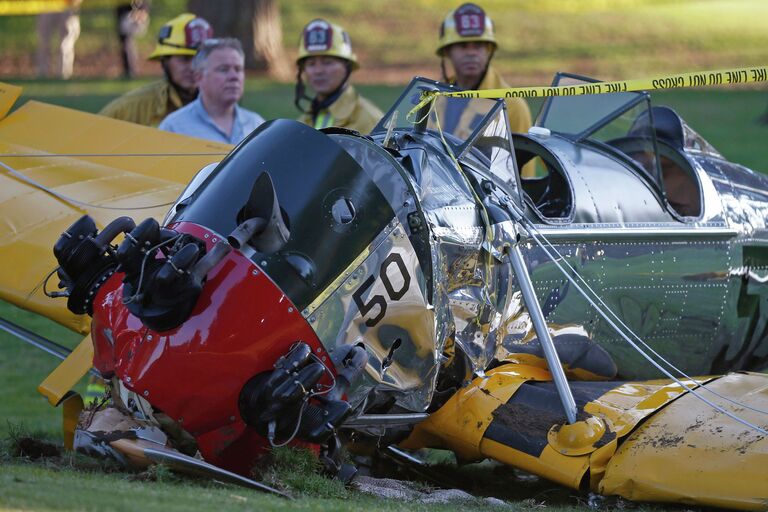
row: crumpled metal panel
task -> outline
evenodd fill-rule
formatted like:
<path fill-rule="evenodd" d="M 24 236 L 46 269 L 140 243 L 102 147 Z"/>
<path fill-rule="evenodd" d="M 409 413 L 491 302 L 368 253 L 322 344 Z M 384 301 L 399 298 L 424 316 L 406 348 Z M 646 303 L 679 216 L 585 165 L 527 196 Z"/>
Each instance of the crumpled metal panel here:
<path fill-rule="evenodd" d="M 380 396 L 384 399 L 394 395 L 397 405 L 412 411 L 424 411 L 429 406 L 437 375 L 443 346 L 436 334 L 435 314 L 426 301 L 427 293 L 424 274 L 403 226 L 395 219 L 372 243 L 367 256 L 359 265 L 353 265 L 340 284 L 307 318 L 326 349 L 331 352 L 341 345 L 363 343 L 369 355 L 369 360 L 362 377 L 354 383 L 348 394 L 348 400 L 355 407 L 367 399 L 369 407 Z M 380 321 L 375 321 L 383 307 L 387 308 Z"/>
<path fill-rule="evenodd" d="M 473 191 L 452 160 L 433 141 L 425 140 L 427 147 L 433 150 L 427 152 L 421 168 L 416 188 L 433 235 L 431 242 L 433 255 L 438 259 L 433 269 L 434 281 L 440 292 L 435 295 L 434 306 L 443 319 L 449 317 L 452 331 L 447 333 L 470 359 L 475 372 L 482 372 L 492 360 L 495 352 L 495 331 L 502 322 L 501 314 L 507 305 L 497 302 L 499 282 L 508 287 L 509 281 L 507 263 L 500 263 L 484 248 L 485 230 Z M 499 231 L 497 236 L 502 237 L 505 232 Z M 508 296 L 506 288 L 502 296 Z"/>

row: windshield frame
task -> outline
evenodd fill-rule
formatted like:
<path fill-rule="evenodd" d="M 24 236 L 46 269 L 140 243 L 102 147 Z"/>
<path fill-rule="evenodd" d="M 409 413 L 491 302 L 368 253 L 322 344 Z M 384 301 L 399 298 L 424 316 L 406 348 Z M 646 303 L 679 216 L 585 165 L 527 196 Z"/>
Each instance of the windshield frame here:
<path fill-rule="evenodd" d="M 586 144 L 600 147 L 605 152 L 613 154 L 615 158 L 629 162 L 655 189 L 661 198 L 665 200 L 666 194 L 663 183 L 660 160 L 660 156 L 653 114 L 653 107 L 650 94 L 646 91 L 621 91 L 623 92 L 602 94 L 596 96 L 625 95 L 632 95 L 626 102 L 620 104 L 578 133 L 569 133 L 546 125 L 547 118 L 555 101 L 566 101 L 574 96 L 549 96 L 541 108 L 535 124 L 576 143 Z M 653 156 L 653 162 L 654 170 L 650 170 L 619 148 L 607 143 L 594 135 L 627 113 L 642 105 L 647 113 L 649 121 L 647 136 Z M 551 85 L 556 88 L 564 78 L 576 80 L 587 83 L 599 83 L 603 81 L 567 72 L 556 72 Z"/>
<path fill-rule="evenodd" d="M 424 91 L 449 92 L 458 92 L 462 91 L 453 85 L 418 76 L 413 78 L 403 92 L 371 131 L 371 135 L 388 132 L 390 120 L 397 113 L 409 111 L 414 105 L 410 100 L 418 88 Z M 456 157 L 461 158 L 469 151 L 475 141 L 497 115 L 498 111 L 504 107 L 504 101 L 500 99 L 474 98 L 460 98 L 458 99 L 480 102 L 493 102 L 490 107 L 470 134 L 463 139 L 456 136 L 444 137 Z M 404 130 L 417 130 L 419 124 L 397 118 L 395 129 Z M 512 143 L 511 138 L 508 134 L 510 147 Z M 453 135 L 448 132 L 443 132 L 444 135 Z M 417 113 L 417 117 L 425 114 Z M 406 104 L 411 105 L 405 110 Z"/>

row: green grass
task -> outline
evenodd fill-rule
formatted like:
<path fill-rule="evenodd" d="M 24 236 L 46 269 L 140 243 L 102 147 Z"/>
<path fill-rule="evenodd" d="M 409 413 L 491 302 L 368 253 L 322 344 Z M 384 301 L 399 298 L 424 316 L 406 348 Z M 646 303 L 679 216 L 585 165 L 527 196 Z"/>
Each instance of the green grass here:
<path fill-rule="evenodd" d="M 281 511 L 288 510 L 321 512 L 330 511 L 361 511 L 455 512 L 458 504 L 444 505 L 423 504 L 379 499 L 353 492 L 346 498 L 301 498 L 290 501 L 241 488 L 210 483 L 182 481 L 178 482 L 138 482 L 129 480 L 124 474 L 101 474 L 48 467 L 20 462 L 4 464 L 0 477 L 0 506 L 5 510 L 93 510 L 159 512 L 202 510 L 233 511 Z M 574 507 L 548 506 L 545 501 L 532 499 L 506 507 L 484 505 L 479 501 L 461 505 L 466 510 L 490 511 L 507 510 L 528 511 L 545 509 L 554 512 L 578 510 Z"/>
<path fill-rule="evenodd" d="M 590 73 L 602 79 L 628 78 L 655 72 L 681 72 L 691 69 L 765 64 L 768 59 L 768 32 L 765 27 L 768 4 L 759 0 L 705 1 L 680 0 L 671 2 L 629 0 L 608 2 L 595 0 L 565 2 L 561 1 L 489 0 L 481 3 L 495 23 L 499 45 L 498 64 L 514 83 L 520 85 L 536 85 L 535 80 L 545 79 L 555 71 Z M 363 69 L 398 67 L 426 67 L 436 74 L 438 69 L 435 52 L 439 25 L 449 8 L 458 5 L 432 0 L 371 1 L 366 3 L 329 1 L 321 4 L 312 0 L 295 0 L 283 4 L 283 22 L 286 46 L 293 51 L 301 25 L 313 16 L 326 16 L 346 26 L 363 61 Z"/>
<path fill-rule="evenodd" d="M 57 359 L 44 353 L 38 349 L 25 344 L 3 330 L 0 334 L 0 438 L 6 438 L 10 433 L 10 429 L 17 428 L 51 437 L 61 437 L 61 413 L 49 405 L 46 399 L 36 392 L 37 385 L 57 366 Z M 4 302 L 0 302 L 0 317 L 24 327 L 58 343 L 73 348 L 80 341 L 82 337 L 42 317 L 19 309 Z M 79 390 L 83 392 L 82 385 Z"/>
<path fill-rule="evenodd" d="M 476 497 L 448 504 L 428 504 L 412 501 L 378 499 L 343 485 L 318 473 L 318 461 L 310 451 L 285 448 L 276 449 L 259 477 L 263 482 L 290 495 L 293 499 L 289 500 L 256 491 L 223 484 L 205 478 L 176 475 L 163 466 L 154 466 L 146 470 L 130 472 L 120 469 L 113 463 L 97 461 L 82 455 L 65 452 L 32 459 L 15 455 L 10 442 L 6 442 L 0 452 L 0 509 L 41 510 L 135 510 L 139 499 L 142 511 L 205 510 L 215 506 L 217 510 L 228 511 L 260 509 L 265 511 L 294 510 L 321 511 L 328 510 L 413 511 L 434 512 L 453 511 L 458 505 L 463 509 L 483 511 L 510 510 L 526 512 L 545 508 L 554 512 L 582 512 L 588 496 L 534 478 L 507 466 L 485 463 L 459 467 L 442 463 L 434 467 L 444 481 L 459 482 L 451 486 L 467 490 Z M 655 512 L 671 509 L 656 505 L 631 504 L 621 498 L 604 498 L 603 510 L 631 508 L 641 511 Z M 410 482 L 409 488 L 423 495 L 437 489 L 434 484 L 422 480 Z M 506 501 L 506 507 L 484 501 L 488 495 Z M 399 478 L 415 476 L 399 473 Z M 47 442 L 38 440 L 38 447 Z"/>
<path fill-rule="evenodd" d="M 157 511 L 221 510 L 252 510 L 257 507 L 263 510 L 285 510 L 287 504 L 278 497 L 267 496 L 239 488 L 192 481 L 172 482 L 150 482 L 142 483 L 130 480 L 127 474 L 103 474 L 78 470 L 72 467 L 60 466 L 49 467 L 44 464 L 15 461 L 4 464 L 0 480 L 0 505 L 5 509 L 36 510 L 128 510 Z M 319 500 L 312 509 L 304 506 L 304 510 L 322 510 L 328 505 Z M 340 500 L 333 508 L 343 507 L 345 503 Z"/>
<path fill-rule="evenodd" d="M 297 510 L 320 511 L 329 510 L 414 511 L 437 512 L 454 510 L 457 503 L 444 505 L 376 499 L 319 474 L 317 457 L 309 451 L 284 448 L 275 450 L 260 478 L 266 484 L 277 488 L 293 497 L 290 501 L 268 494 L 218 483 L 208 479 L 176 475 L 163 466 L 154 466 L 142 472 L 130 472 L 120 469 L 113 463 L 96 461 L 81 455 L 66 452 L 29 457 L 19 456 L 14 446 L 24 438 L 26 432 L 16 429 L 0 449 L 0 509 L 41 510 L 135 510 L 139 499 L 142 511 L 204 510 L 214 507 L 218 510 Z M 554 512 L 580 510 L 579 497 L 573 492 L 541 482 L 517 479 L 512 469 L 485 464 L 476 468 L 443 467 L 442 471 L 463 484 L 466 489 L 473 490 L 478 497 L 460 502 L 461 506 L 472 510 L 489 511 L 501 509 L 482 500 L 483 496 L 494 495 L 510 503 L 502 509 L 524 511 L 546 507 Z M 432 484 L 415 482 L 411 488 L 423 493 L 435 488 Z M 57 449 L 48 441 L 37 436 L 36 446 Z M 516 481 L 517 485 L 510 487 L 509 481 Z"/>

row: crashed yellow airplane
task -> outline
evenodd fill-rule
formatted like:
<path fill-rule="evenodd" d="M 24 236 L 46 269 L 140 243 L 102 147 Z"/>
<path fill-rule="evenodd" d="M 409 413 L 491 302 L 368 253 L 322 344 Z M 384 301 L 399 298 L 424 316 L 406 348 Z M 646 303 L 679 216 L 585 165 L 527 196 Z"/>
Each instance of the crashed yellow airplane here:
<path fill-rule="evenodd" d="M 3 298 L 82 332 L 92 333 L 40 387 L 53 404 L 61 402 L 72 421 L 82 403 L 67 391 L 92 367 L 110 383 L 110 401 L 88 421 L 70 422 L 68 432 L 74 448 L 139 464 L 159 461 L 223 476 L 269 491 L 246 476 L 268 447 L 295 442 L 314 444 L 327 469 L 345 479 L 353 474 L 340 458 L 344 450 L 388 450 L 401 453 L 426 447 L 448 448 L 463 462 L 491 458 L 573 488 L 644 501 L 664 501 L 752 510 L 768 508 L 768 377 L 760 372 L 768 361 L 766 290 L 768 178 L 726 160 L 671 109 L 651 106 L 646 92 L 547 100 L 536 127 L 527 134 L 509 134 L 503 101 L 441 97 L 412 124 L 405 117 L 424 91 L 451 90 L 443 84 L 416 78 L 368 138 L 336 127 L 319 132 L 287 119 L 267 122 L 224 158 L 230 148 L 46 105 L 28 103 L 0 121 L 1 208 L 5 211 L 0 257 L 22 263 L 0 275 Z M 535 158 L 542 172 L 535 178 L 521 178 L 516 170 Z M 45 278 L 54 269 L 62 291 L 54 292 Z M 9 87 L 0 94 L 8 109 Z"/>

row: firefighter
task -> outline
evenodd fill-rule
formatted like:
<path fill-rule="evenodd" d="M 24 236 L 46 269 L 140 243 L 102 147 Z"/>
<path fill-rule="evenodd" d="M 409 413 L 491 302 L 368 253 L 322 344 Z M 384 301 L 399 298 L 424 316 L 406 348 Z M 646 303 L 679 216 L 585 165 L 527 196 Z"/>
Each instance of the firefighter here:
<path fill-rule="evenodd" d="M 315 19 L 308 23 L 302 31 L 297 62 L 298 73 L 295 94 L 295 104 L 302 114 L 298 120 L 317 129 L 333 126 L 345 128 L 368 134 L 384 114 L 371 102 L 358 94 L 350 82 L 351 72 L 359 68 L 356 56 L 353 52 L 349 35 L 339 26 L 322 19 Z M 305 88 L 304 77 L 315 94 L 314 98 L 307 97 Z M 302 106 L 302 102 L 310 102 L 306 108 Z"/>
<path fill-rule="evenodd" d="M 440 26 L 439 40 L 436 52 L 441 60 L 441 69 L 443 80 L 465 90 L 500 89 L 510 87 L 490 63 L 497 48 L 493 22 L 481 7 L 472 3 L 465 3 L 449 12 Z M 518 98 L 510 98 L 505 100 L 508 112 L 509 125 L 512 132 L 526 133 L 532 124 L 530 110 L 525 100 Z M 449 131 L 455 134 L 460 133 L 462 124 L 466 124 L 465 131 L 469 129 L 469 125 L 474 117 L 473 112 L 465 111 L 456 120 L 444 119 L 444 124 L 451 121 L 459 127 L 449 126 Z M 523 168 L 522 175 L 526 177 L 535 175 L 535 167 L 530 163 Z M 450 62 L 454 74 L 449 76 L 446 69 L 446 60 Z"/>
<path fill-rule="evenodd" d="M 100 114 L 110 117 L 149 126 L 157 126 L 167 115 L 192 102 L 198 96 L 191 65 L 191 61 L 201 43 L 213 35 L 212 29 L 206 20 L 189 13 L 179 15 L 166 23 L 160 30 L 157 44 L 149 59 L 160 61 L 164 74 L 164 78 L 128 93 L 114 100 L 103 108 Z"/>

